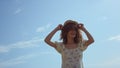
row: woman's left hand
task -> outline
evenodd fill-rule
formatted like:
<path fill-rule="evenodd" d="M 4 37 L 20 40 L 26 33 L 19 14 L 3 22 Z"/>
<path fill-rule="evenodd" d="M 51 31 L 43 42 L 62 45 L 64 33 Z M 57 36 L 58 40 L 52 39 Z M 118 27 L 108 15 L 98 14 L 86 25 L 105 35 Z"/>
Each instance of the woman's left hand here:
<path fill-rule="evenodd" d="M 85 31 L 86 30 L 84 26 L 84 24 L 80 23 L 79 22 L 78 27 L 79 29 L 83 31 Z"/>

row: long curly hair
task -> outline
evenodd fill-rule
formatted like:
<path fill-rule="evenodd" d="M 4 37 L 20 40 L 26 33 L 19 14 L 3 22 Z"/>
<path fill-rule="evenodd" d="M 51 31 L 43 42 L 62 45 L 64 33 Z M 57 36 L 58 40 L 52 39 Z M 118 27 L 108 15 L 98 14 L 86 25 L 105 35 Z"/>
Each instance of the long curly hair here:
<path fill-rule="evenodd" d="M 74 39 L 75 44 L 76 43 L 80 43 L 82 40 L 82 36 L 81 32 L 78 27 L 78 22 L 72 20 L 69 20 L 65 21 L 65 22 L 62 28 L 61 33 L 61 38 L 59 39 L 63 40 L 63 43 L 66 44 L 67 44 L 67 35 L 70 30 L 75 30 L 76 31 L 76 35 Z"/>

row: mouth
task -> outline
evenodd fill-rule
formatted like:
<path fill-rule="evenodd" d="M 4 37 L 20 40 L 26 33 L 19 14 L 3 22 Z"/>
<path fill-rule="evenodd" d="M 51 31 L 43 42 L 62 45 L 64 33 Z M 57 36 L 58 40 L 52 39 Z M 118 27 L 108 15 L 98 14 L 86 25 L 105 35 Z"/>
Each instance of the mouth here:
<path fill-rule="evenodd" d="M 71 35 L 77 35 L 75 33 L 71 33 Z"/>
<path fill-rule="evenodd" d="M 75 37 L 77 35 L 75 33 L 71 33 L 71 36 Z"/>

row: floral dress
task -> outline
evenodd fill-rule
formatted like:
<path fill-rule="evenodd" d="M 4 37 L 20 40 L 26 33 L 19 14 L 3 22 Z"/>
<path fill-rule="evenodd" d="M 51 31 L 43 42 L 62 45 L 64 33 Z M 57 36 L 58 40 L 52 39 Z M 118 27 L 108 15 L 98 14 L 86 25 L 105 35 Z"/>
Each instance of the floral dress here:
<path fill-rule="evenodd" d="M 77 48 L 71 49 L 65 48 L 65 45 L 63 43 L 59 42 L 55 42 L 56 46 L 57 46 L 56 50 L 61 54 L 62 58 L 62 68 L 84 68 L 83 65 L 82 59 L 83 55 L 83 51 L 88 47 L 84 46 L 84 44 L 86 42 L 79 43 Z"/>

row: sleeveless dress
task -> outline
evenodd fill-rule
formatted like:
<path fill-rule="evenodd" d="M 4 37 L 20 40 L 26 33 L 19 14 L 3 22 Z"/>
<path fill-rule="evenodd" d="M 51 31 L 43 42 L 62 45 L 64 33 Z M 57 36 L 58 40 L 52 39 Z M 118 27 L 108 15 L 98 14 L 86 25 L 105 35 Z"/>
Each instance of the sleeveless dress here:
<path fill-rule="evenodd" d="M 83 51 L 86 50 L 87 47 L 85 46 L 84 45 L 85 42 L 79 43 L 77 48 L 72 49 L 68 49 L 64 47 L 66 46 L 62 43 L 60 42 L 55 42 L 56 46 L 57 46 L 56 50 L 61 54 L 62 58 L 62 68 L 84 68 L 83 65 L 82 59 L 83 55 Z"/>

